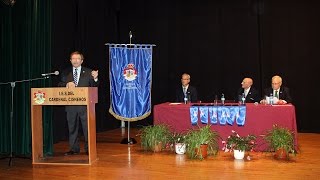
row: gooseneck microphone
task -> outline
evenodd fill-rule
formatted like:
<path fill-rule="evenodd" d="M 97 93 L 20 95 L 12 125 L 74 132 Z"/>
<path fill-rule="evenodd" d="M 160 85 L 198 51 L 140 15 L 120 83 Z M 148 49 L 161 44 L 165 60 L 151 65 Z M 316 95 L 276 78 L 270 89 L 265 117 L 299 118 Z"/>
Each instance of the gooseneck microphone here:
<path fill-rule="evenodd" d="M 59 75 L 59 71 L 54 71 L 56 72 L 48 73 L 41 74 L 41 76 L 46 76 L 55 75 Z"/>

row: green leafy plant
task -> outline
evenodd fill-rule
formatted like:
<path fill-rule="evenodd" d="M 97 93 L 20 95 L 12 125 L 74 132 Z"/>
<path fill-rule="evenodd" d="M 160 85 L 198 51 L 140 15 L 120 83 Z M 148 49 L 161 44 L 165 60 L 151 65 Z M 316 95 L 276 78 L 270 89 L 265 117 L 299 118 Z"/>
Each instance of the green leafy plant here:
<path fill-rule="evenodd" d="M 146 150 L 155 151 L 155 147 L 159 145 L 159 143 L 161 147 L 159 148 L 163 149 L 167 144 L 169 140 L 170 134 L 171 134 L 169 129 L 167 125 L 159 124 L 160 125 L 147 126 L 143 127 L 140 131 L 141 139 L 141 145 L 144 150 Z"/>
<path fill-rule="evenodd" d="M 185 143 L 186 135 L 185 133 L 178 132 L 180 133 L 176 132 L 172 132 L 174 133 L 171 133 L 171 135 L 169 139 L 170 150 L 173 151 L 177 151 L 176 149 L 177 147 L 174 147 L 178 144 L 180 144 L 180 146 L 177 146 L 181 148 L 177 148 L 179 149 L 183 148 L 185 147 Z"/>
<path fill-rule="evenodd" d="M 273 125 L 273 128 L 270 130 L 268 130 L 264 138 L 267 142 L 269 144 L 271 152 L 272 151 L 276 151 L 280 149 L 284 149 L 287 154 L 287 159 L 289 156 L 288 157 L 289 154 L 287 153 L 291 153 L 295 154 L 296 153 L 295 149 L 294 140 L 294 133 L 287 128 L 281 127 L 277 125 Z"/>
<path fill-rule="evenodd" d="M 218 151 L 218 140 L 219 136 L 217 132 L 211 130 L 210 125 L 207 125 L 203 127 L 199 127 L 199 129 L 193 129 L 188 132 L 186 136 L 185 142 L 187 145 L 186 152 L 189 158 L 194 159 L 203 159 L 203 158 L 200 146 L 203 145 L 208 145 L 208 154 L 211 155 L 216 155 Z"/>
<path fill-rule="evenodd" d="M 171 132 L 170 140 L 169 140 L 171 144 L 182 143 L 186 142 L 185 141 L 186 135 L 184 133 L 180 133 L 174 132 L 172 134 Z"/>
<path fill-rule="evenodd" d="M 227 141 L 223 141 L 221 142 L 225 145 L 224 146 L 222 150 L 223 150 L 226 152 L 236 150 L 244 151 L 248 151 L 253 150 L 253 149 L 256 144 L 255 139 L 256 141 L 256 136 L 254 135 L 249 134 L 249 135 L 242 137 L 235 131 L 232 130 L 232 134 L 225 140 Z"/>

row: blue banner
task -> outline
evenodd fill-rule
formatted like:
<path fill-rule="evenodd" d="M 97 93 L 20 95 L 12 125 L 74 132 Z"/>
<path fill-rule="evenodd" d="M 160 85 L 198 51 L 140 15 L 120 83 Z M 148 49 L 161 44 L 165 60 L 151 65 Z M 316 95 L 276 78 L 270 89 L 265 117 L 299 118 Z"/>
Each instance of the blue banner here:
<path fill-rule="evenodd" d="M 195 107 L 191 106 L 190 109 L 190 113 L 191 123 L 192 125 L 196 125 L 198 121 L 198 107 Z"/>
<path fill-rule="evenodd" d="M 211 107 L 213 106 L 209 107 L 209 116 L 211 124 L 217 124 L 218 122 L 217 107 Z"/>
<path fill-rule="evenodd" d="M 218 124 L 218 121 L 220 125 L 227 125 L 225 124 L 233 125 L 236 120 L 237 125 L 242 126 L 245 124 L 246 112 L 246 106 L 213 106 L 215 107 L 209 106 L 191 106 L 190 109 L 190 116 L 192 125 L 194 125 L 198 123 L 198 116 L 200 111 L 200 120 L 202 124 L 208 124 L 209 119 L 211 124 Z"/>
<path fill-rule="evenodd" d="M 243 126 L 245 123 L 246 111 L 246 107 L 244 106 L 240 106 L 239 109 L 239 114 L 237 115 L 236 122 L 239 126 Z"/>
<path fill-rule="evenodd" d="M 199 107 L 200 113 L 200 119 L 202 124 L 208 124 L 208 107 L 204 106 L 200 106 L 202 107 Z"/>
<path fill-rule="evenodd" d="M 227 121 L 229 114 L 229 109 L 223 106 L 219 106 L 221 107 L 218 107 L 218 118 L 219 122 L 221 125 L 225 125 Z"/>
<path fill-rule="evenodd" d="M 110 61 L 109 67 L 110 85 L 110 107 L 109 111 L 115 118 L 119 120 L 130 121 L 135 121 L 143 119 L 150 115 L 151 111 L 151 91 L 152 69 L 152 46 L 146 46 L 136 45 L 133 47 L 109 47 Z"/>
<path fill-rule="evenodd" d="M 234 122 L 237 114 L 239 114 L 239 107 L 231 107 L 229 108 L 230 112 L 230 116 L 228 118 L 227 122 L 229 125 L 233 125 Z"/>

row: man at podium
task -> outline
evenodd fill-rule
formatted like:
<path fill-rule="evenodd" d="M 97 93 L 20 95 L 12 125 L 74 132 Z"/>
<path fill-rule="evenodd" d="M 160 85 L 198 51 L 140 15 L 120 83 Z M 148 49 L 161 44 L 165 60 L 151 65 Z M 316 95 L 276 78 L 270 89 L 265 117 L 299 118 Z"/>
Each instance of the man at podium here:
<path fill-rule="evenodd" d="M 59 86 L 68 88 L 85 87 L 97 87 L 99 83 L 98 78 L 98 70 L 95 71 L 80 65 L 83 63 L 84 58 L 83 54 L 77 51 L 71 53 L 70 57 L 70 61 L 73 66 L 64 70 L 61 75 L 61 81 L 59 82 Z M 87 110 L 86 106 L 78 106 L 66 106 L 65 111 L 66 109 L 69 134 L 69 142 L 70 150 L 64 154 L 67 155 L 74 155 L 80 153 L 80 149 L 78 133 L 79 129 L 79 120 L 82 126 L 83 132 L 85 138 L 85 142 L 84 149 L 86 154 L 88 155 L 88 135 L 87 114 Z"/>

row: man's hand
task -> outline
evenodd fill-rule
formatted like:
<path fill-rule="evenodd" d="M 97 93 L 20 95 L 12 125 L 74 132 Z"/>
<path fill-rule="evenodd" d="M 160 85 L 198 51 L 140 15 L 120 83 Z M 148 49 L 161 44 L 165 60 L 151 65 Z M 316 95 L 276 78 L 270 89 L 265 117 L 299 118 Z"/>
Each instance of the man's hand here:
<path fill-rule="evenodd" d="M 68 88 L 75 88 L 76 86 L 74 82 L 68 82 L 66 86 Z"/>
<path fill-rule="evenodd" d="M 279 99 L 278 104 L 281 104 L 279 105 L 283 104 L 287 104 L 288 103 L 284 100 Z"/>
<path fill-rule="evenodd" d="M 260 102 L 260 104 L 267 104 L 267 101 L 264 99 L 263 98 Z"/>

